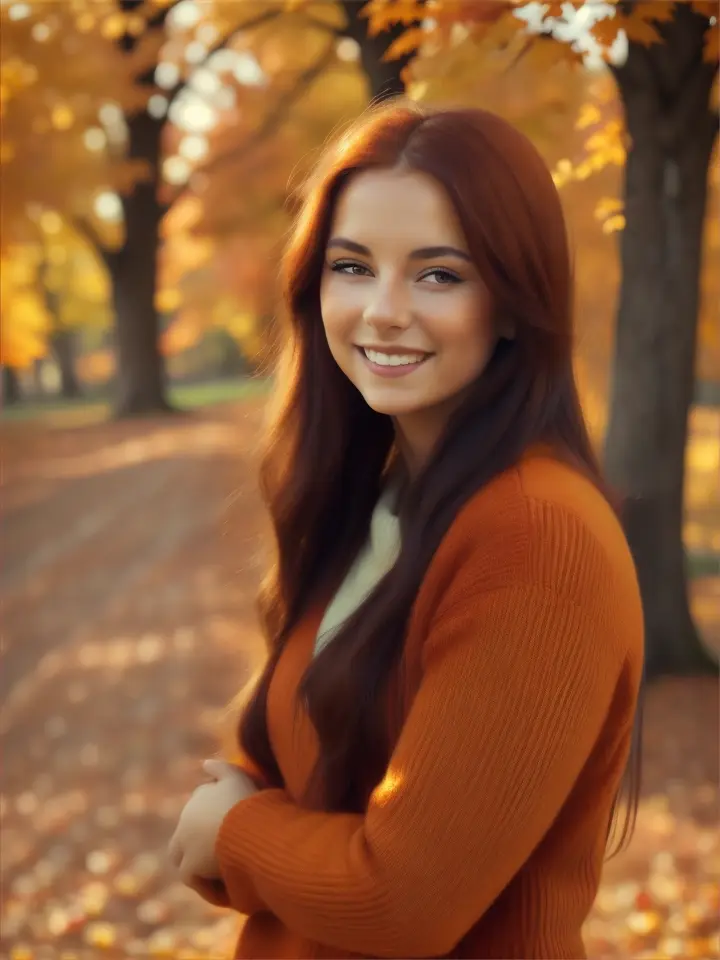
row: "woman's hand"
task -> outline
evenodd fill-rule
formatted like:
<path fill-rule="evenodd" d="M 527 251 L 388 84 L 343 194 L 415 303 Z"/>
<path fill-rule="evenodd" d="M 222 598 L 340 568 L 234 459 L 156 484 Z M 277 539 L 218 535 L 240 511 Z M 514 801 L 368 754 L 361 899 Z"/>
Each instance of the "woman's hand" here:
<path fill-rule="evenodd" d="M 242 770 L 224 761 L 215 759 L 203 762 L 203 769 L 214 778 L 213 782 L 203 784 L 195 790 L 181 812 L 178 824 L 169 845 L 170 858 L 178 868 L 183 882 L 192 887 L 194 878 L 220 878 L 219 868 L 214 851 L 218 832 L 226 815 L 236 804 L 257 792 L 257 786 Z"/>

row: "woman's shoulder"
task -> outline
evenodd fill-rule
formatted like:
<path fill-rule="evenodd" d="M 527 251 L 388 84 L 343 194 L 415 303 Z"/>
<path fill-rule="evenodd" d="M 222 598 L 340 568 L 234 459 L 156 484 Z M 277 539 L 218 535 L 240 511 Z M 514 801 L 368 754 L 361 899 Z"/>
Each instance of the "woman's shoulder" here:
<path fill-rule="evenodd" d="M 508 588 L 527 587 L 546 590 L 584 608 L 607 609 L 608 604 L 621 603 L 625 615 L 640 625 L 642 617 L 635 567 L 620 522 L 603 493 L 581 471 L 544 452 L 529 452 L 517 466 L 501 473 L 469 500 L 455 519 L 437 553 L 434 562 L 437 586 L 445 593 L 477 593 Z"/>

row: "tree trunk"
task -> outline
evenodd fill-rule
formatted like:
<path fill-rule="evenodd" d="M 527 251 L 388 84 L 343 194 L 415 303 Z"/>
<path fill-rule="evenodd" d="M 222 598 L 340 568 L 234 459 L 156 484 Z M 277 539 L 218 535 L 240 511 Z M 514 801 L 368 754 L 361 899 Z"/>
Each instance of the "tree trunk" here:
<path fill-rule="evenodd" d="M 395 25 L 389 30 L 372 37 L 368 36 L 368 19 L 361 15 L 364 4 L 355 0 L 342 0 L 341 4 L 347 19 L 345 35 L 355 40 L 360 47 L 360 62 L 367 81 L 371 101 L 378 102 L 405 92 L 405 86 L 401 74 L 403 69 L 413 58 L 413 53 L 397 60 L 383 61 L 383 55 L 394 40 L 405 32 L 408 27 L 402 24 Z"/>
<path fill-rule="evenodd" d="M 156 272 L 160 225 L 164 211 L 158 197 L 158 188 L 161 148 L 162 122 L 144 112 L 128 117 L 130 157 L 144 159 L 148 164 L 152 175 L 147 181 L 139 182 L 130 195 L 123 198 L 125 225 L 125 242 L 122 250 L 106 255 L 112 283 L 116 322 L 115 335 L 117 354 L 117 394 L 115 410 L 117 416 L 134 416 L 170 411 L 166 400 L 164 367 L 159 348 L 159 318 L 155 305 Z"/>
<path fill-rule="evenodd" d="M 75 331 L 62 326 L 62 309 L 60 293 L 48 284 L 49 260 L 45 256 L 39 267 L 38 277 L 42 294 L 47 312 L 53 322 L 50 337 L 50 345 L 60 372 L 60 395 L 66 399 L 74 399 L 80 397 L 82 392 L 76 375 L 74 363 L 74 353 Z M 36 372 L 36 387 L 39 393 L 44 393 L 42 381 L 42 364 Z"/>
<path fill-rule="evenodd" d="M 65 328 L 59 328 L 51 335 L 51 347 L 57 363 L 60 374 L 60 395 L 66 399 L 75 399 L 80 397 L 82 393 L 76 373 L 74 352 L 75 342 L 75 331 Z"/>
<path fill-rule="evenodd" d="M 719 123 L 710 110 L 710 93 L 716 67 L 702 61 L 703 36 L 709 20 L 678 3 L 673 21 L 661 26 L 665 41 L 648 48 L 630 42 L 627 63 L 614 69 L 625 111 L 630 142 L 625 175 L 626 226 L 621 238 L 622 279 L 618 314 L 610 417 L 605 454 L 607 474 L 625 500 L 624 518 L 627 535 L 638 570 L 646 621 L 646 669 L 648 677 L 698 673 L 715 667 L 700 641 L 689 611 L 683 544 L 684 461 L 690 405 L 693 397 L 703 226 L 706 209 L 708 166 Z"/>
<path fill-rule="evenodd" d="M 30 368 L 32 380 L 32 391 L 35 396 L 39 398 L 44 398 L 46 392 L 43 380 L 43 370 L 45 362 L 45 357 L 35 357 Z"/>
<path fill-rule="evenodd" d="M 22 398 L 20 387 L 19 378 L 17 372 L 13 367 L 3 364 L 1 368 L 2 374 L 2 408 L 18 404 Z"/>

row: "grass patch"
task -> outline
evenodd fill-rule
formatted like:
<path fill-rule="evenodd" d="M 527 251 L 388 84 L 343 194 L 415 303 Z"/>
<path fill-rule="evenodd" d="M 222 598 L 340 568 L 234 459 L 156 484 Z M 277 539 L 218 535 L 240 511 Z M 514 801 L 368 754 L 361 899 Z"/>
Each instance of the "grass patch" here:
<path fill-rule="evenodd" d="M 230 380 L 223 380 L 197 384 L 172 386 L 169 391 L 169 397 L 171 404 L 182 409 L 192 409 L 227 402 L 248 399 L 266 394 L 270 388 L 270 379 L 237 378 Z"/>
<path fill-rule="evenodd" d="M 0 411 L 0 420 L 10 423 L 39 421 L 46 426 L 71 427 L 97 422 L 109 418 L 112 412 L 112 401 L 104 396 L 93 395 L 71 400 L 53 398 L 23 402 Z M 168 399 L 175 408 L 189 410 L 229 402 L 239 401 L 262 395 L 269 391 L 270 379 L 234 378 L 192 384 L 172 384 L 168 390 Z"/>
<path fill-rule="evenodd" d="M 688 580 L 693 580 L 707 577 L 720 576 L 720 554 L 699 551 L 686 554 L 686 575 Z"/>

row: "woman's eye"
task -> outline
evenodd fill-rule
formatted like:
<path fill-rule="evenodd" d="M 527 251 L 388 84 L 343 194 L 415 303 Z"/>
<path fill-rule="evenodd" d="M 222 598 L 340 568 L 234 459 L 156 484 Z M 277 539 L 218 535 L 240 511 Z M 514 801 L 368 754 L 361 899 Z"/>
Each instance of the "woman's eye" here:
<path fill-rule="evenodd" d="M 366 266 L 352 261 L 336 261 L 331 264 L 331 270 L 348 276 L 366 276 L 370 271 Z"/>
<path fill-rule="evenodd" d="M 433 278 L 432 282 L 439 285 L 457 284 L 462 282 L 462 279 L 451 271 L 443 269 L 435 269 L 423 275 L 420 279 L 423 280 L 427 280 Z"/>

